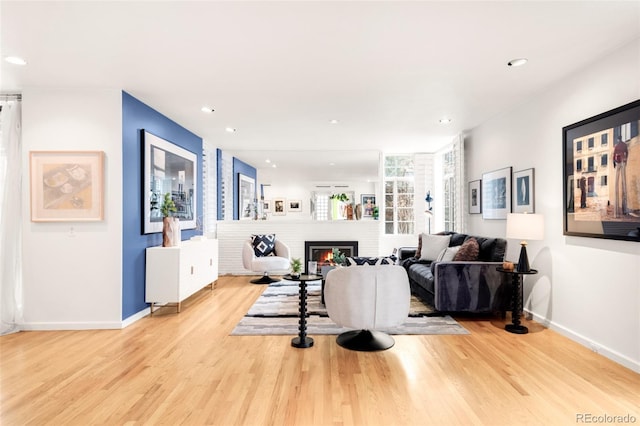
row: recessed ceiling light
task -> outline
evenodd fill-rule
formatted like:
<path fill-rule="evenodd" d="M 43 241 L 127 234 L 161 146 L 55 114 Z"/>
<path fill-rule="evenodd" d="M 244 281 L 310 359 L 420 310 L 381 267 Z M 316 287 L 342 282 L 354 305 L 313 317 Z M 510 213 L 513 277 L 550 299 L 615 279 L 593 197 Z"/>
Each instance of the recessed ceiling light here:
<path fill-rule="evenodd" d="M 446 118 L 442 118 L 439 120 L 440 124 L 448 124 L 452 122 L 452 119 L 448 118 L 444 117 Z"/>
<path fill-rule="evenodd" d="M 272 164 L 272 167 L 275 168 L 278 166 L 276 164 Z"/>
<path fill-rule="evenodd" d="M 529 61 L 525 58 L 516 58 L 518 59 L 514 59 L 508 62 L 508 66 L 513 67 L 518 67 L 526 64 Z"/>
<path fill-rule="evenodd" d="M 225 130 L 227 132 L 232 133 L 236 132 L 236 129 L 231 127 L 226 127 Z"/>
<path fill-rule="evenodd" d="M 210 113 L 214 112 L 214 109 L 210 107 L 204 106 L 201 108 L 201 112 L 202 111 L 206 113 Z"/>
<path fill-rule="evenodd" d="M 340 122 L 336 119 L 333 119 L 329 121 L 331 122 L 329 123 L 333 124 L 337 124 Z"/>
<path fill-rule="evenodd" d="M 265 162 L 267 163 L 271 163 L 271 160 L 270 159 L 266 159 Z"/>
<path fill-rule="evenodd" d="M 5 56 L 5 61 L 12 64 L 19 65 L 26 65 L 27 63 L 23 58 L 15 56 L 7 56 L 6 58 Z"/>

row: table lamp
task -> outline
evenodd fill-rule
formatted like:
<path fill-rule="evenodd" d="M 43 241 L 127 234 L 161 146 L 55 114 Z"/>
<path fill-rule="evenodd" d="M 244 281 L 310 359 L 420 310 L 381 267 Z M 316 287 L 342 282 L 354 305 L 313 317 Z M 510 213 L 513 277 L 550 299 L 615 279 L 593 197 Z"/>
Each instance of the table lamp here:
<path fill-rule="evenodd" d="M 517 269 L 518 272 L 527 272 L 531 271 L 526 250 L 527 240 L 542 240 L 544 237 L 544 222 L 543 215 L 530 213 L 511 213 L 507 215 L 506 232 L 506 238 L 513 239 L 521 239 L 521 249 Z"/>

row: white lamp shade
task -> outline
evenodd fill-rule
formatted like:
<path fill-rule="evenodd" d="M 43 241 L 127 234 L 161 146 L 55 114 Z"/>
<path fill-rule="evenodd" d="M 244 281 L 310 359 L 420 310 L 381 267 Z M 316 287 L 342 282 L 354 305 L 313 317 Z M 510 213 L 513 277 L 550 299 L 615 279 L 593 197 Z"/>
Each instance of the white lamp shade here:
<path fill-rule="evenodd" d="M 507 215 L 506 232 L 506 238 L 525 240 L 542 240 L 544 237 L 544 218 L 542 214 L 519 213 L 511 213 Z"/>

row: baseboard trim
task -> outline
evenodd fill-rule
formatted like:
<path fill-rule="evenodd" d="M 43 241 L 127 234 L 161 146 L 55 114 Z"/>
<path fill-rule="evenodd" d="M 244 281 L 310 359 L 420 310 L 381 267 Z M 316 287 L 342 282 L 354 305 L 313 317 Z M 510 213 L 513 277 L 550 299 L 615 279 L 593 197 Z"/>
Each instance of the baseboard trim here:
<path fill-rule="evenodd" d="M 122 322 L 115 321 L 113 322 L 49 322 L 45 323 L 37 322 L 25 323 L 21 324 L 21 329 L 24 331 L 59 331 L 80 330 L 103 329 L 122 329 Z"/>
<path fill-rule="evenodd" d="M 586 337 L 537 314 L 527 310 L 525 310 L 525 315 L 532 317 L 533 320 L 556 332 L 607 358 L 637 373 L 640 373 L 640 361 L 634 360 Z"/>
<path fill-rule="evenodd" d="M 24 323 L 19 326 L 22 331 L 66 331 L 77 330 L 122 329 L 134 323 L 150 314 L 150 309 L 148 307 L 131 316 L 122 321 L 104 322 L 36 322 Z"/>
<path fill-rule="evenodd" d="M 122 321 L 122 328 L 128 327 L 130 325 L 147 316 L 151 313 L 150 307 L 148 307 L 130 316 Z"/>

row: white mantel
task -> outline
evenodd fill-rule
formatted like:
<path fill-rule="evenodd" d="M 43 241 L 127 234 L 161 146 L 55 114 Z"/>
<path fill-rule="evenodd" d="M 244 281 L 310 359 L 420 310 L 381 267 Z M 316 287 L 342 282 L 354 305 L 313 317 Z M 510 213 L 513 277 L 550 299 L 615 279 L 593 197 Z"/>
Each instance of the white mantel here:
<path fill-rule="evenodd" d="M 276 237 L 289 246 L 291 253 L 291 257 L 305 258 L 305 241 L 335 241 L 339 240 L 358 241 L 358 255 L 363 256 L 389 255 L 391 253 L 380 253 L 380 240 L 382 222 L 373 220 L 315 221 L 310 220 L 290 221 L 221 221 L 217 223 L 217 237 L 219 244 L 219 274 L 256 274 L 245 269 L 242 264 L 242 243 L 253 234 L 276 234 Z"/>

